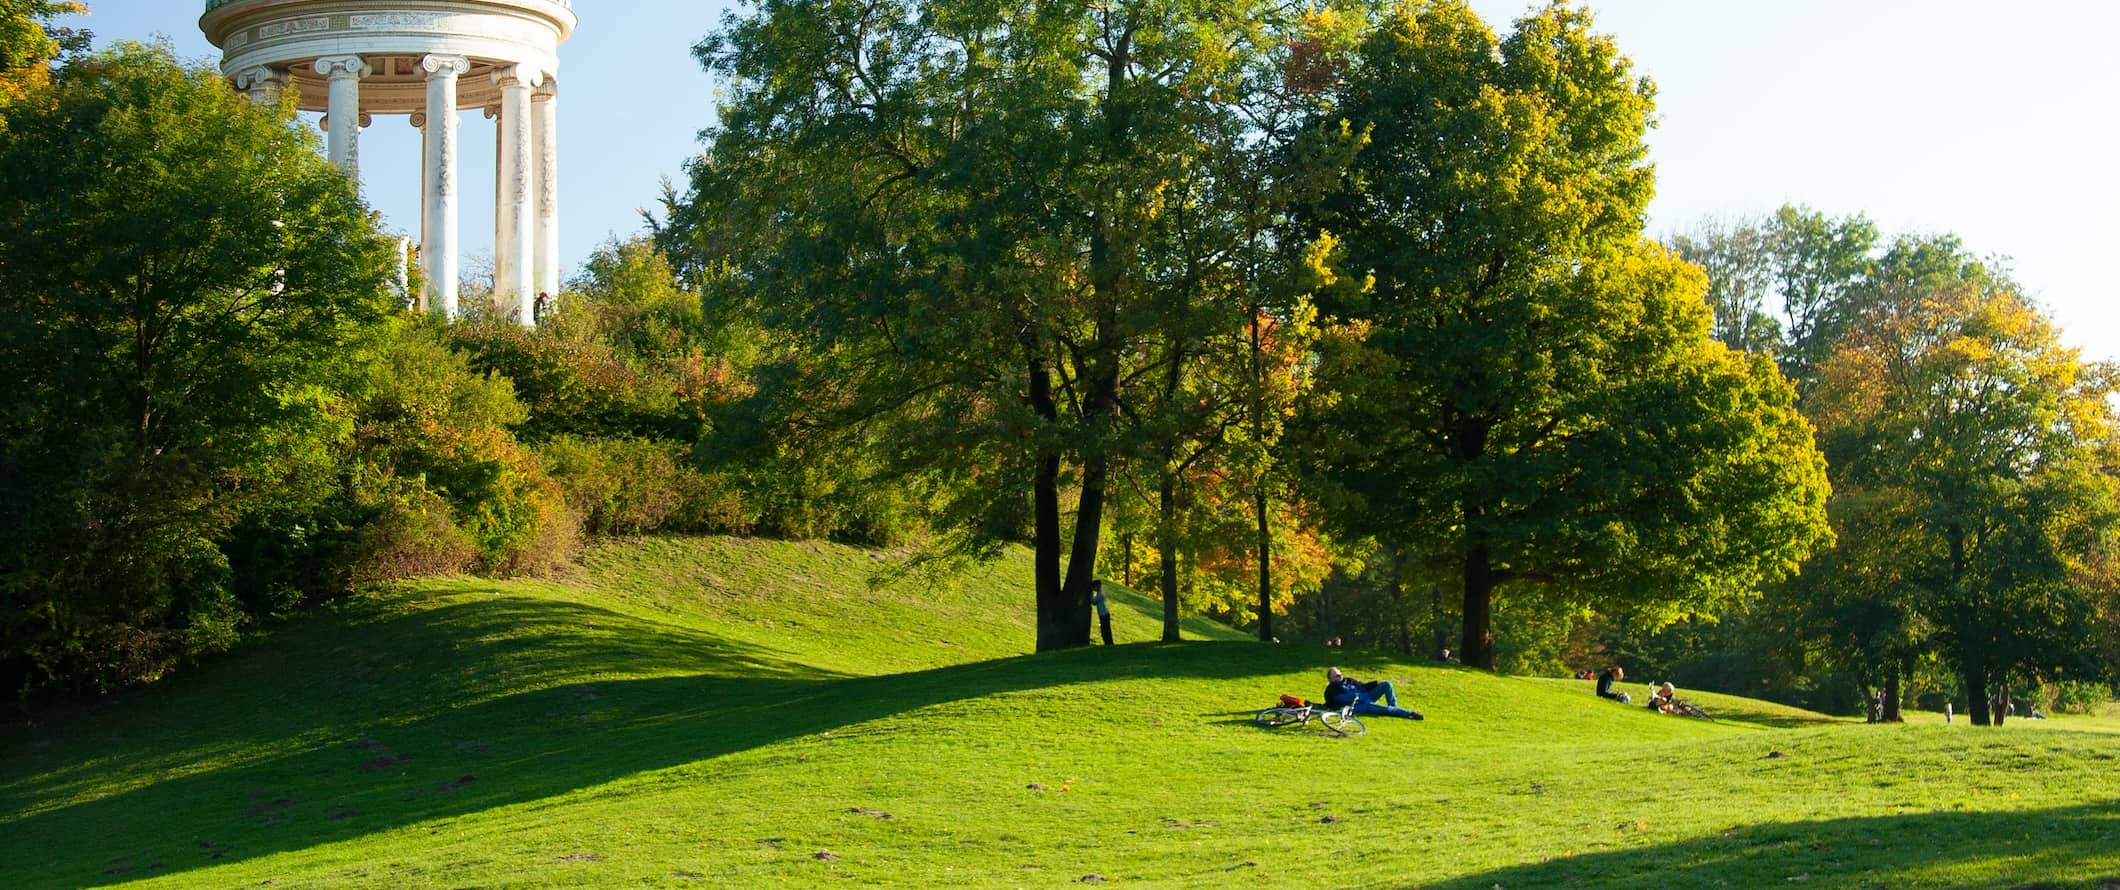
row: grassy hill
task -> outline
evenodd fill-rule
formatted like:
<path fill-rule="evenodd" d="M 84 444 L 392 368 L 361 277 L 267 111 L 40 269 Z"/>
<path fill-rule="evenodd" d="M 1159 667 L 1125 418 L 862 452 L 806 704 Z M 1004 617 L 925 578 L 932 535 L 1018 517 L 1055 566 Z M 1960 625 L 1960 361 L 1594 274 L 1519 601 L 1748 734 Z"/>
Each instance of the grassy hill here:
<path fill-rule="evenodd" d="M 2120 736 L 2112 719 L 2021 721 L 1985 732 L 1923 716 L 1905 727 L 1864 726 L 1742 699 L 1691 694 L 1720 718 L 1709 724 L 1594 700 L 1585 682 L 1507 678 L 1353 651 L 1261 644 L 1209 623 L 1190 624 L 1185 644 L 1129 643 L 1158 637 L 1158 604 L 1120 590 L 1114 597 L 1119 646 L 1030 656 L 1029 564 L 1019 559 L 948 576 L 869 583 L 885 562 L 865 552 L 823 544 L 660 539 L 605 545 L 563 582 L 441 580 L 403 585 L 350 601 L 156 689 L 5 729 L 0 745 L 0 887 L 344 887 L 641 886 L 1051 886 L 1079 882 L 1179 886 L 1624 887 L 2120 885 Z M 1427 721 L 1373 719 L 1365 737 L 1254 727 L 1248 717 L 1282 692 L 1317 696 L 1329 662 L 1359 677 L 1393 677 Z"/>

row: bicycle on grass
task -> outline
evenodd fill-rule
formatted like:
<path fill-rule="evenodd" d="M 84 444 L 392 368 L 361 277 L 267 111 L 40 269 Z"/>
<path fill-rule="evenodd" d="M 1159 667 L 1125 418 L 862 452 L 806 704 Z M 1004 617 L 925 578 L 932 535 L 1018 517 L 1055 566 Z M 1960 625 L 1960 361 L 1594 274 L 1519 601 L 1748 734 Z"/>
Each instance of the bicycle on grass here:
<path fill-rule="evenodd" d="M 1307 725 L 1314 720 L 1327 731 L 1342 737 L 1363 735 L 1367 728 L 1354 712 L 1355 705 L 1351 703 L 1340 707 L 1331 707 L 1284 695 L 1281 704 L 1258 711 L 1254 719 L 1258 725 L 1271 728 L 1293 725 Z"/>

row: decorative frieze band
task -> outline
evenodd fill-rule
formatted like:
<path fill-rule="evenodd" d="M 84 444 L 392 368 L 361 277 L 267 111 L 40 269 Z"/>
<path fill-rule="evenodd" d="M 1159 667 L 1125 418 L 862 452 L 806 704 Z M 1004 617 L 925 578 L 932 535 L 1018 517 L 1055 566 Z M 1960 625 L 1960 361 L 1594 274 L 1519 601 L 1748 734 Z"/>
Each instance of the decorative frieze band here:
<path fill-rule="evenodd" d="M 292 33 L 303 33 L 330 30 L 330 18 L 320 16 L 268 23 L 257 28 L 256 33 L 258 39 L 270 39 Z"/>
<path fill-rule="evenodd" d="M 374 13 L 350 15 L 348 19 L 348 26 L 355 30 L 439 30 L 442 17 L 439 13 Z"/>

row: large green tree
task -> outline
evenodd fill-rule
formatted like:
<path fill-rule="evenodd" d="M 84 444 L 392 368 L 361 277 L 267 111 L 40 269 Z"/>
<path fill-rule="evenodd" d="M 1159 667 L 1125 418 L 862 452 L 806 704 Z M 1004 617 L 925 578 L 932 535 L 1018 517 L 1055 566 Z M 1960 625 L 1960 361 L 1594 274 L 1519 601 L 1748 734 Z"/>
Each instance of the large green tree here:
<path fill-rule="evenodd" d="M 1126 434 L 1171 364 L 1184 362 L 1194 332 L 1241 322 L 1241 314 L 1201 289 L 1203 267 L 1234 253 L 1230 244 L 1200 245 L 1198 237 L 1235 227 L 1170 223 L 1174 213 L 1225 212 L 1235 204 L 1200 191 L 1244 185 L 1201 173 L 1245 134 L 1246 69 L 1277 44 L 1267 38 L 1268 6 L 1253 0 L 1137 0 L 1097 5 L 767 0 L 699 46 L 698 57 L 727 83 L 728 98 L 685 198 L 674 202 L 661 233 L 684 269 L 699 274 L 725 255 L 717 280 L 802 353 L 785 377 L 806 395 L 799 424 L 822 429 L 854 422 L 893 427 L 897 465 L 946 471 L 955 482 L 939 514 L 977 545 L 1032 536 L 1040 650 L 1085 644 L 1106 498 L 1117 462 L 1143 439 Z M 1071 533 L 1063 524 L 1062 492 L 1077 492 Z"/>
<path fill-rule="evenodd" d="M 1817 379 L 1816 366 L 1863 311 L 1878 269 L 1876 226 L 1861 214 L 1837 219 L 1803 206 L 1785 205 L 1769 216 L 1727 223 L 1704 222 L 1692 232 L 1671 238 L 1670 245 L 1681 257 L 1704 267 L 1709 277 L 1708 299 L 1714 314 L 1714 336 L 1735 349 L 1775 356 L 1785 376 L 1796 382 L 1799 393 L 1807 393 Z M 1922 239 L 1902 239 L 1893 248 L 1897 253 L 1923 243 Z"/>
<path fill-rule="evenodd" d="M 2000 291 L 2014 288 L 2004 273 L 1972 256 L 1954 235 L 1901 235 L 1879 252 L 1877 229 L 1861 215 L 1835 219 L 1799 206 L 1786 206 L 1770 216 L 1727 223 L 1705 223 L 1671 240 L 1672 248 L 1707 271 L 1716 336 L 1733 347 L 1773 356 L 1797 387 L 1807 413 L 1831 407 L 1812 403 L 1826 360 L 1849 332 L 1877 307 L 1903 302 L 1908 296 L 1969 287 Z M 1839 544 L 1815 554 L 1797 577 L 1768 589 L 1767 598 L 1745 621 L 1772 625 L 1784 631 L 1783 656 L 1815 678 L 1833 675 L 1852 679 L 1852 684 L 1813 684 L 1813 690 L 1839 689 L 1847 700 L 1826 700 L 1820 705 L 1838 709 L 1854 704 L 1853 692 L 1881 692 L 1883 720 L 1897 720 L 1904 681 L 1933 659 L 1937 639 L 1931 614 L 1920 606 L 1929 589 L 1913 574 L 1892 568 L 1919 551 L 1919 530 L 1903 519 L 1919 507 L 1905 490 L 1873 486 L 1860 449 L 1828 452 L 1829 473 L 1835 493 L 1829 508 Z M 1836 433 L 1826 444 L 1853 441 Z"/>
<path fill-rule="evenodd" d="M 2002 719 L 1989 711 L 1989 696 L 2016 678 L 2083 679 L 2094 673 L 2095 604 L 2111 597 L 2096 573 L 2083 571 L 2111 549 L 2117 496 L 2109 458 L 2113 434 L 2111 369 L 2085 363 L 2029 303 L 1984 275 L 1949 278 L 1898 275 L 1887 279 L 1871 309 L 1853 325 L 1825 363 L 1811 409 L 1847 506 L 1837 510 L 1845 522 L 1871 525 L 1867 538 L 1889 540 L 1854 574 L 1864 586 L 1840 592 L 1839 599 L 1913 616 L 1926 624 L 1926 635 L 1914 640 L 1935 648 L 1958 671 L 1978 726 Z"/>
<path fill-rule="evenodd" d="M 1732 352 L 1709 338 L 1701 274 L 1640 235 L 1653 181 L 1642 137 L 1652 112 L 1651 87 L 1578 8 L 1558 4 L 1527 14 L 1502 41 L 1462 2 L 1436 0 L 1398 5 L 1363 42 L 1335 112 L 1371 136 L 1339 193 L 1316 209 L 1315 222 L 1344 240 L 1348 273 L 1375 278 L 1369 296 L 1328 306 L 1344 334 L 1327 352 L 1321 379 L 1334 396 L 1319 415 L 1315 442 L 1325 472 L 1349 497 L 1337 513 L 1351 528 L 1445 558 L 1461 584 L 1464 661 L 1492 668 L 1494 598 L 1502 594 L 1548 597 L 1561 603 L 1619 602 L 1669 615 L 1723 603 L 1787 572 L 1826 536 L 1824 468 L 1787 384 L 1767 359 Z"/>
<path fill-rule="evenodd" d="M 235 612 L 221 537 L 241 516 L 277 503 L 322 497 L 332 487 L 332 455 L 352 426 L 340 396 L 370 334 L 395 307 L 393 243 L 378 236 L 352 182 L 318 157 L 314 136 L 275 109 L 252 105 L 209 69 L 182 67 L 167 48 L 128 44 L 70 62 L 9 111 L 0 147 L 0 386 L 0 497 L 10 506 L 0 521 L 0 677 L 13 691 L 55 685 L 105 685 L 154 675 L 174 658 L 225 642 Z"/>

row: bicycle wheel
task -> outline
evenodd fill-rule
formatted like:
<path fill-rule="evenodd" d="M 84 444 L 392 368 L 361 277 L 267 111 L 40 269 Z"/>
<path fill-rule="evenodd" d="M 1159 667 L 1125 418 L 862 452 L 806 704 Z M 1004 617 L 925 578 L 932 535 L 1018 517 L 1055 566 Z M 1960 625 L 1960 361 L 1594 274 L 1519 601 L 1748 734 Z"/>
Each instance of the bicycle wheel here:
<path fill-rule="evenodd" d="M 1352 714 L 1338 711 L 1331 711 L 1321 715 L 1321 722 L 1328 729 L 1344 737 L 1361 735 L 1366 732 L 1366 726 L 1360 719 Z"/>
<path fill-rule="evenodd" d="M 1272 707 L 1259 711 L 1255 716 L 1255 723 L 1261 726 L 1270 727 L 1277 727 L 1304 722 L 1308 715 L 1304 713 L 1307 709 L 1280 707 Z"/>
<path fill-rule="evenodd" d="M 1689 702 L 1683 702 L 1678 705 L 1681 712 L 1686 716 L 1699 719 L 1714 720 L 1703 709 Z"/>

